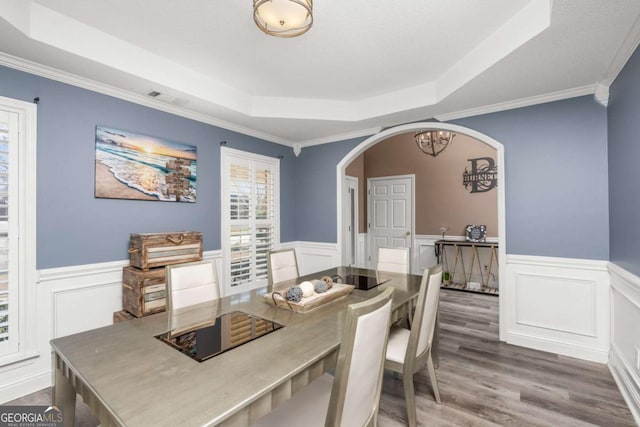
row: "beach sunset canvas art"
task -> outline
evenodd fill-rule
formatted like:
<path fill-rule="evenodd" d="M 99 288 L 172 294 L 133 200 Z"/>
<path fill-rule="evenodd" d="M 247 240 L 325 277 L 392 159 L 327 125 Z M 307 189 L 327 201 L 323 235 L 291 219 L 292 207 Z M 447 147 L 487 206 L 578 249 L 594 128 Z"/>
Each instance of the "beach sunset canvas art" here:
<path fill-rule="evenodd" d="M 104 198 L 189 202 L 194 203 L 196 199 L 196 191 L 197 147 L 168 140 L 102 126 L 96 126 L 95 198 Z"/>

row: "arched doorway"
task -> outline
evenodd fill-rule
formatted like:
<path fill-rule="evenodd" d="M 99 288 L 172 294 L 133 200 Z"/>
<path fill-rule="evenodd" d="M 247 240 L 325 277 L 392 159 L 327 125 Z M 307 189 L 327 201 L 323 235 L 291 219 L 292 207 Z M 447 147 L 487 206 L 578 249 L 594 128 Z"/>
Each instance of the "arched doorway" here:
<path fill-rule="evenodd" d="M 342 213 L 343 194 L 345 190 L 345 169 L 352 161 L 365 151 L 379 142 L 398 134 L 428 129 L 451 131 L 469 136 L 495 149 L 498 174 L 497 198 L 498 202 L 498 232 L 499 248 L 498 253 L 500 282 L 499 287 L 501 295 L 499 305 L 500 339 L 505 341 L 506 324 L 504 323 L 506 319 L 507 296 L 506 287 L 506 247 L 505 196 L 504 158 L 504 146 L 499 142 L 488 136 L 469 128 L 445 123 L 431 122 L 418 122 L 390 128 L 370 137 L 351 150 L 338 164 L 336 168 L 337 178 L 337 244 L 338 258 L 343 264 L 343 235 L 344 231 Z"/>

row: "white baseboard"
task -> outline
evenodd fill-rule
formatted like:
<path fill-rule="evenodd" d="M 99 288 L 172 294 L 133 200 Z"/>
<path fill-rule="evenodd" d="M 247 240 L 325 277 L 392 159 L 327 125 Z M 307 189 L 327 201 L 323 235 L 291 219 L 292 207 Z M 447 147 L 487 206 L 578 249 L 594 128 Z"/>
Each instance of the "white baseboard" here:
<path fill-rule="evenodd" d="M 611 335 L 611 348 L 609 366 L 614 378 L 638 425 L 640 425 L 640 370 L 638 366 L 640 355 L 640 335 L 637 328 L 640 323 L 640 277 L 639 277 L 610 262 L 608 266 L 611 277 L 611 310 L 612 314 Z"/>
<path fill-rule="evenodd" d="M 47 370 L 26 376 L 10 383 L 4 384 L 0 387 L 0 402 L 5 403 L 23 396 L 46 388 L 52 385 L 52 369 L 47 369 Z"/>
<path fill-rule="evenodd" d="M 609 279 L 606 261 L 511 255 L 507 255 L 507 278 L 501 289 L 500 297 L 506 305 L 506 330 L 504 335 L 509 343 L 602 363 L 607 363 L 610 341 Z"/>

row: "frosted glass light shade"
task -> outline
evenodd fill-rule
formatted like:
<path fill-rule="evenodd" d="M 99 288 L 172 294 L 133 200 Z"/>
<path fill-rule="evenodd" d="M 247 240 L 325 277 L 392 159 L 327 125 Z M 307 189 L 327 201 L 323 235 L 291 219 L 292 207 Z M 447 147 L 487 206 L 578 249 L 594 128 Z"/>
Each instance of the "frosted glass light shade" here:
<path fill-rule="evenodd" d="M 302 34 L 309 30 L 313 22 L 312 10 L 313 0 L 254 0 L 254 20 L 259 28 L 267 34 L 278 37 L 294 37 Z"/>

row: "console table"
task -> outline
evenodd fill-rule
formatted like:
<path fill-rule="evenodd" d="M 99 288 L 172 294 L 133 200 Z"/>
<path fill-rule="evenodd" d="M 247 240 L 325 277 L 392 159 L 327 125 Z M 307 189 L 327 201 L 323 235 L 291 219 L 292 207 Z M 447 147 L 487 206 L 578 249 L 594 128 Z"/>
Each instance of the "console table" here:
<path fill-rule="evenodd" d="M 460 270 L 462 277 L 462 282 L 465 284 L 471 280 L 475 268 L 479 272 L 481 280 L 481 286 L 487 288 L 494 264 L 498 267 L 498 257 L 497 255 L 498 243 L 488 242 L 473 242 L 453 240 L 439 240 L 435 242 L 436 257 L 439 263 L 443 264 L 444 270 L 450 273 L 448 280 L 442 279 L 445 284 L 452 283 Z M 483 271 L 483 267 L 479 258 L 478 248 L 488 248 L 490 251 L 490 256 L 486 272 Z M 445 251 L 446 246 L 453 247 L 455 258 L 453 265 L 453 269 L 451 269 Z M 467 271 L 464 263 L 463 250 L 468 248 L 471 252 L 471 264 Z"/>

